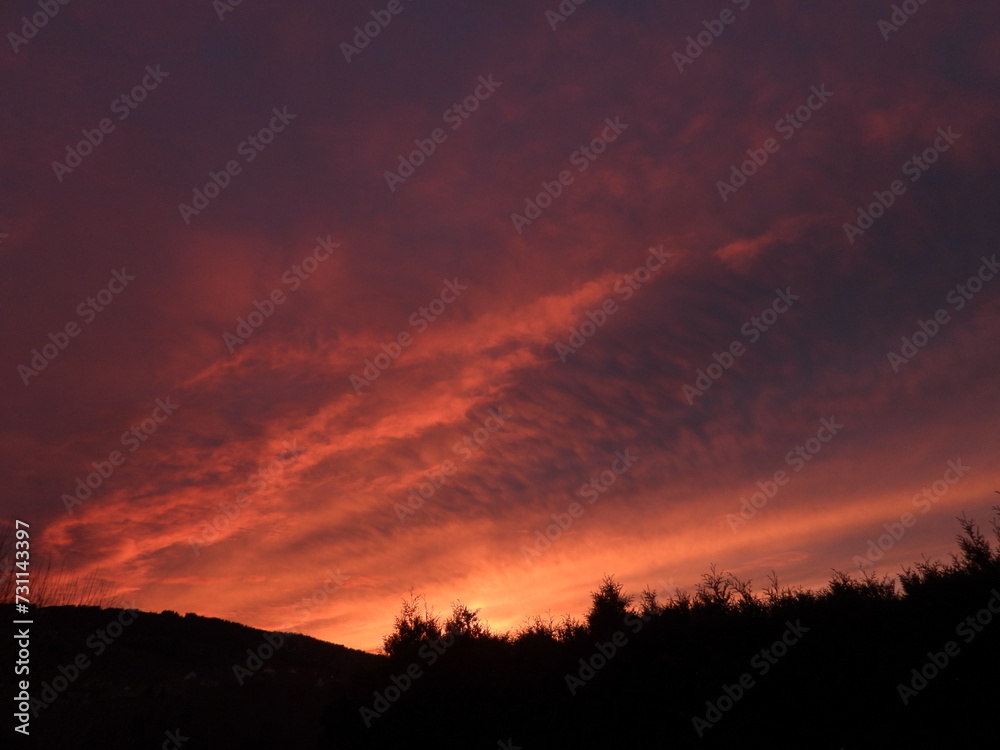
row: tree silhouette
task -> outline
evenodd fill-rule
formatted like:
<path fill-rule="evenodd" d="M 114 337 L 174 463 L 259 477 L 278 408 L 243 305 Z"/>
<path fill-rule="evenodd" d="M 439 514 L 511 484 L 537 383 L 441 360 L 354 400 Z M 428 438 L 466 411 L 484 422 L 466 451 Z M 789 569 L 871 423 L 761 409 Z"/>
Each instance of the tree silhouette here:
<path fill-rule="evenodd" d="M 591 608 L 586 617 L 586 624 L 591 636 L 606 636 L 621 628 L 625 616 L 630 610 L 630 605 L 635 597 L 623 593 L 623 585 L 615 580 L 612 575 L 605 575 L 601 585 L 591 596 L 592 601 Z"/>
<path fill-rule="evenodd" d="M 423 595 L 413 596 L 411 591 L 411 598 L 403 600 L 401 611 L 395 619 L 393 632 L 383 638 L 383 650 L 392 660 L 413 660 L 422 644 L 441 638 L 443 634 L 439 617 L 430 610 Z M 422 607 L 417 604 L 422 602 Z"/>

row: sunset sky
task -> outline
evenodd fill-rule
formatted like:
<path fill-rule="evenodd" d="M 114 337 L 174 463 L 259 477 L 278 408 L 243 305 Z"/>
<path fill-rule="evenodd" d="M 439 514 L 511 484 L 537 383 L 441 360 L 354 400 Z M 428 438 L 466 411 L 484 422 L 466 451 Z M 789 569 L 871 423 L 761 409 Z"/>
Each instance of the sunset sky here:
<path fill-rule="evenodd" d="M 903 3 L 915 13 L 860 0 L 806 7 L 790 0 L 627 2 L 522 2 L 230 3 L 70 2 L 50 17 L 31 0 L 18 0 L 3 10 L 0 217 L 4 392 L 0 518 L 29 521 L 36 555 L 51 554 L 73 576 L 97 572 L 140 609 L 198 613 L 375 650 L 412 588 L 444 614 L 459 600 L 503 630 L 534 614 L 583 615 L 604 573 L 614 574 L 630 591 L 691 589 L 713 562 L 763 587 L 772 568 L 783 583 L 819 587 L 895 529 L 873 571 L 892 574 L 925 555 L 948 559 L 963 510 L 985 526 L 996 503 L 1000 297 L 1000 7 L 970 3 Z"/>

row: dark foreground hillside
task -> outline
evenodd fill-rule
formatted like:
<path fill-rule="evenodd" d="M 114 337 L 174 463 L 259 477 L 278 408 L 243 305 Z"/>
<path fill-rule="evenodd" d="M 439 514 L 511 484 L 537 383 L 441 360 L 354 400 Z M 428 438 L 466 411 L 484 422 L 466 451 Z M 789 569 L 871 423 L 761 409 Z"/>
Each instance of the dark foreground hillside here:
<path fill-rule="evenodd" d="M 30 666 L 32 713 L 30 741 L 12 732 L 10 714 L 2 746 L 54 750 L 129 750 L 171 748 L 255 748 L 315 748 L 321 707 L 328 702 L 331 686 L 349 680 L 354 672 L 375 669 L 385 658 L 300 635 L 269 633 L 224 620 L 171 613 L 156 614 L 123 609 L 61 606 L 40 608 L 33 613 Z M 5 668 L 0 681 L 4 697 L 16 695 L 11 672 Z"/>
<path fill-rule="evenodd" d="M 994 547 L 972 523 L 964 522 L 959 555 L 948 564 L 922 563 L 894 580 L 836 574 L 823 592 L 781 589 L 775 580 L 757 597 L 747 582 L 712 571 L 690 596 L 679 592 L 663 605 L 648 591 L 634 601 L 609 577 L 595 594 L 586 623 L 537 623 L 516 635 L 492 636 L 473 613 L 459 606 L 444 623 L 411 600 L 405 607 L 385 645 L 392 658 L 386 668 L 339 689 L 325 716 L 324 748 L 397 748 L 413 746 L 445 748 L 778 748 L 813 749 L 893 748 L 949 750 L 1000 748 L 1000 528 Z"/>
<path fill-rule="evenodd" d="M 140 748 L 310 748 L 576 749 L 583 748 L 880 748 L 937 749 L 997 748 L 1000 713 L 1000 529 L 993 544 L 968 522 L 951 563 L 922 563 L 895 579 L 838 575 L 820 592 L 785 589 L 774 580 L 755 593 L 748 582 L 712 570 L 690 595 L 679 591 L 666 600 L 649 591 L 631 597 L 609 576 L 594 594 L 585 621 L 536 621 L 514 633 L 495 634 L 470 610 L 458 605 L 445 620 L 417 600 L 406 602 L 385 645 L 387 656 L 375 656 L 298 635 L 267 633 L 223 620 L 92 607 L 44 607 L 34 614 L 31 670 L 34 705 L 30 742 L 15 734 L 16 746 L 52 750 Z M 0 679 L 5 696 L 16 693 L 7 670 Z"/>

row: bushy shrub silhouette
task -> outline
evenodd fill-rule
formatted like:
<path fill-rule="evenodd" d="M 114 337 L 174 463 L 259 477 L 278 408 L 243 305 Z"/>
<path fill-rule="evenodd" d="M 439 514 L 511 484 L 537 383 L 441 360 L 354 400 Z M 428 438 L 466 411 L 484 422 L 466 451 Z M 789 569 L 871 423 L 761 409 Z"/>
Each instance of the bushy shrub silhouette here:
<path fill-rule="evenodd" d="M 974 521 L 967 519 L 964 514 L 958 519 L 964 533 L 957 535 L 956 539 L 962 554 L 962 562 L 955 558 L 955 563 L 964 565 L 969 568 L 977 570 L 986 570 L 997 560 L 997 556 L 993 554 L 989 543 L 981 532 L 978 526 Z M 994 518 L 994 526 L 1000 541 L 1000 526 Z M 1000 507 L 997 507 L 998 513 L 1000 515 Z"/>
<path fill-rule="evenodd" d="M 599 588 L 591 594 L 591 607 L 586 616 L 586 626 L 588 634 L 592 636 L 607 636 L 620 629 L 626 614 L 630 612 L 634 596 L 623 594 L 623 584 L 615 581 L 613 575 L 605 575 Z"/>
<path fill-rule="evenodd" d="M 405 601 L 384 649 L 391 658 L 382 674 L 367 677 L 341 690 L 327 715 L 325 747 L 398 748 L 419 737 L 422 744 L 451 748 L 492 748 L 512 737 L 513 746 L 554 748 L 669 747 L 950 748 L 986 747 L 996 739 L 991 723 L 1000 694 L 994 675 L 1000 672 L 1000 621 L 981 629 L 908 706 L 902 702 L 896 688 L 956 636 L 956 626 L 981 610 L 1000 587 L 1000 529 L 994 520 L 995 547 L 973 522 L 959 517 L 958 554 L 948 563 L 925 560 L 895 576 L 835 571 L 822 590 L 782 586 L 774 572 L 758 594 L 750 582 L 712 566 L 691 591 L 629 593 L 611 574 L 603 576 L 583 620 L 535 616 L 511 633 L 493 633 L 478 611 L 457 603 L 447 621 L 432 613 L 421 596 Z M 436 664 L 422 663 L 422 677 L 369 729 L 359 724 L 357 709 L 388 684 L 420 646 L 443 637 L 454 643 Z M 701 737 L 691 728 L 693 716 L 713 716 L 711 729 Z M 790 628 L 803 629 L 793 646 L 781 645 Z M 752 678 L 752 688 L 734 689 L 744 675 Z"/>
<path fill-rule="evenodd" d="M 383 649 L 386 655 L 397 661 L 414 660 L 422 644 L 440 639 L 443 633 L 439 617 L 430 610 L 423 596 L 416 596 L 412 596 L 403 602 L 400 614 L 395 618 L 394 631 L 383 639 Z"/>
<path fill-rule="evenodd" d="M 492 634 L 487 624 L 479 618 L 479 609 L 471 610 L 465 605 L 458 603 L 453 606 L 452 612 L 444 626 L 445 633 L 459 641 L 473 641 L 498 637 Z"/>

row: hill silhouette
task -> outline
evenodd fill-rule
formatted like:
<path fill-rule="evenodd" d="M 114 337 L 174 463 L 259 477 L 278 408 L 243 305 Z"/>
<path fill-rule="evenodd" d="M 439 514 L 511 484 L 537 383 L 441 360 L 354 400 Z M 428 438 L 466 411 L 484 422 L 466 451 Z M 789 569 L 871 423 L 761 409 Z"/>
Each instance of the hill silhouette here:
<path fill-rule="evenodd" d="M 31 655 L 32 718 L 30 741 L 17 746 L 49 750 L 162 748 L 168 733 L 179 729 L 183 748 L 242 748 L 315 747 L 319 714 L 332 686 L 350 679 L 354 672 L 374 669 L 383 658 L 298 634 L 271 633 L 220 619 L 166 612 L 158 614 L 125 609 L 78 606 L 56 606 L 37 609 L 33 616 Z M 0 680 L 5 696 L 17 693 L 7 669 Z"/>
<path fill-rule="evenodd" d="M 611 575 L 591 594 L 591 606 L 583 620 L 534 618 L 517 631 L 496 633 L 473 611 L 458 603 L 447 617 L 436 614 L 420 596 L 405 600 L 379 657 L 299 635 L 266 632 L 219 619 L 112 608 L 57 606 L 37 610 L 32 647 L 32 697 L 49 703 L 36 709 L 30 741 L 19 746 L 43 749 L 172 747 L 195 748 L 567 748 L 993 748 L 997 739 L 996 715 L 1000 694 L 1000 506 L 990 542 L 974 522 L 962 518 L 957 552 L 948 563 L 921 561 L 894 578 L 834 572 L 828 585 L 819 591 L 781 586 L 775 576 L 757 593 L 750 582 L 711 567 L 693 591 L 627 593 Z M 5 690 L 15 691 L 8 672 L 0 680 Z M 82 653 L 88 663 L 72 673 Z"/>

